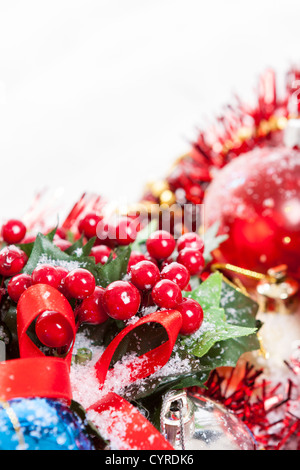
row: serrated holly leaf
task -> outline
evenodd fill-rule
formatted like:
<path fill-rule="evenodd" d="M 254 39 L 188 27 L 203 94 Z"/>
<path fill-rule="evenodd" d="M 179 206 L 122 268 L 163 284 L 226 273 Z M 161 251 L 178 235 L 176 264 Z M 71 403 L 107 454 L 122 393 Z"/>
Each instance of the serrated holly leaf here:
<path fill-rule="evenodd" d="M 27 243 L 21 243 L 16 245 L 21 249 L 21 250 L 25 252 L 28 257 L 30 257 L 32 251 L 34 246 L 35 241 Z M 57 227 L 55 227 L 55 228 L 48 233 L 49 234 L 43 235 L 46 239 L 47 239 L 52 242 L 54 238 L 55 234 L 57 230 Z"/>
<path fill-rule="evenodd" d="M 24 273 L 31 275 L 33 271 L 39 264 L 44 263 L 42 264 L 48 263 L 56 265 L 62 265 L 71 270 L 75 268 L 83 268 L 89 270 L 95 277 L 97 272 L 94 258 L 89 256 L 83 256 L 79 257 L 70 255 L 59 248 L 50 241 L 48 237 L 39 233 L 36 238 L 29 258 L 23 270 Z"/>
<path fill-rule="evenodd" d="M 82 236 L 68 248 L 65 251 L 67 254 L 75 256 L 79 258 L 86 256 L 89 256 L 93 247 L 97 237 L 94 237 L 89 240 L 86 244 L 83 244 L 84 237 Z"/>
<path fill-rule="evenodd" d="M 257 330 L 256 326 L 249 327 L 241 325 L 237 322 L 231 322 L 226 315 L 225 309 L 221 306 L 222 290 L 222 274 L 218 272 L 213 274 L 196 289 L 190 293 L 186 293 L 186 297 L 189 297 L 195 300 L 202 306 L 204 313 L 204 320 L 199 330 L 195 333 L 186 338 L 182 339 L 182 343 L 186 348 L 188 352 L 200 358 L 204 356 L 217 343 L 254 334 Z M 231 291 L 231 295 L 235 294 Z M 233 308 L 232 303 L 230 308 Z"/>
<path fill-rule="evenodd" d="M 116 255 L 117 255 L 115 259 L 110 258 L 105 265 L 96 265 L 95 276 L 97 285 L 99 285 L 103 287 L 107 287 L 110 283 L 115 281 L 120 280 L 127 274 L 127 268 L 129 259 L 131 252 L 131 246 L 130 245 L 123 247 L 119 247 L 116 251 Z"/>
<path fill-rule="evenodd" d="M 256 317 L 259 307 L 258 303 L 249 296 L 243 293 L 236 288 L 232 285 L 223 277 L 220 304 L 221 307 L 224 308 L 226 316 L 228 320 L 232 324 L 236 324 L 249 327 L 255 327 L 257 322 Z"/>
<path fill-rule="evenodd" d="M 52 261 L 60 260 L 61 261 L 70 261 L 70 256 L 61 250 L 52 243 L 47 237 L 40 233 L 38 233 L 28 260 L 23 270 L 24 273 L 31 275 L 33 271 L 43 259 L 46 264 L 47 260 Z"/>

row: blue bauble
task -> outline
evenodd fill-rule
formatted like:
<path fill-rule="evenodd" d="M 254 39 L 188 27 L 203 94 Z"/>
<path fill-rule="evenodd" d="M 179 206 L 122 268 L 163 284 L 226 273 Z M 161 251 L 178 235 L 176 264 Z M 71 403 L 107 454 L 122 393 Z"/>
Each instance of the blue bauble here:
<path fill-rule="evenodd" d="M 67 405 L 59 401 L 42 398 L 29 398 L 12 399 L 8 402 L 0 402 L 0 450 L 94 450 L 94 447 L 84 428 L 84 424 L 77 414 L 73 413 Z"/>

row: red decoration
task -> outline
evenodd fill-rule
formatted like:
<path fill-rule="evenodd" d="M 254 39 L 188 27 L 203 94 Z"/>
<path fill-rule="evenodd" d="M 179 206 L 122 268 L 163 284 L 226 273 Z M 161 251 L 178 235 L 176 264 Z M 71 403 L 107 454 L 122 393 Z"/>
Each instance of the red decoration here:
<path fill-rule="evenodd" d="M 300 450 L 300 424 L 299 401 L 300 397 L 299 384 L 300 367 L 286 362 L 287 367 L 291 370 L 292 377 L 284 383 L 279 382 L 273 383 L 261 378 L 264 369 L 256 369 L 254 365 L 247 363 L 241 364 L 236 368 L 221 368 L 213 371 L 203 389 L 194 388 L 193 390 L 206 396 L 222 404 L 229 409 L 244 422 L 253 434 L 260 448 L 266 450 Z"/>
<path fill-rule="evenodd" d="M 238 158 L 227 165 L 217 174 L 207 190 L 204 202 L 205 218 L 206 227 L 217 221 L 221 222 L 219 232 L 229 235 L 227 240 L 221 244 L 220 249 L 216 256 L 220 260 L 251 270 L 265 272 L 269 268 L 282 264 L 286 264 L 291 275 L 300 278 L 300 151 L 283 147 L 275 148 L 266 147 L 257 149 Z"/>
<path fill-rule="evenodd" d="M 113 378 L 113 369 L 109 370 L 110 363 L 117 348 L 123 339 L 133 330 L 146 323 L 158 323 L 164 327 L 168 336 L 168 340 L 160 346 L 140 356 L 143 360 L 139 368 L 134 363 L 129 366 L 130 375 L 128 381 L 128 385 L 137 380 L 145 378 L 153 373 L 167 363 L 173 350 L 182 322 L 181 314 L 173 310 L 169 311 L 156 312 L 138 320 L 134 325 L 129 325 L 117 335 L 105 350 L 95 367 L 100 389 L 103 389 L 108 372 Z M 137 449 L 140 450 L 172 450 L 172 446 L 168 442 L 141 413 L 123 398 L 112 392 L 106 394 L 98 401 L 88 409 L 93 410 L 100 414 L 104 412 L 112 411 L 109 416 L 105 415 L 107 422 L 107 428 L 110 433 L 118 432 L 118 426 L 122 415 L 124 417 L 123 423 L 122 441 L 119 450 Z"/>
<path fill-rule="evenodd" d="M 56 289 L 51 286 L 43 284 L 37 284 L 28 288 L 21 296 L 17 306 L 17 327 L 19 343 L 20 355 L 21 358 L 28 357 L 38 358 L 39 357 L 45 357 L 44 353 L 37 347 L 27 334 L 28 329 L 34 320 L 46 311 L 56 312 L 64 318 L 73 334 L 73 339 L 75 339 L 76 332 L 74 314 L 70 305 L 66 298 Z M 74 342 L 73 340 L 65 359 L 70 366 L 71 363 L 73 346 Z"/>

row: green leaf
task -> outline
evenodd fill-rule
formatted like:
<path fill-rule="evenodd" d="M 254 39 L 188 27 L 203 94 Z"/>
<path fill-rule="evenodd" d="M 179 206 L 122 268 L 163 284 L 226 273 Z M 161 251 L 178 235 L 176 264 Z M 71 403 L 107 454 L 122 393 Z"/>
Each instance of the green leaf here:
<path fill-rule="evenodd" d="M 40 233 L 39 233 L 36 238 L 30 255 L 28 261 L 23 270 L 23 272 L 30 275 L 40 262 L 55 261 L 59 260 L 62 261 L 70 261 L 70 256 L 61 250 L 52 243 L 47 237 Z"/>
<path fill-rule="evenodd" d="M 227 289 L 227 301 L 222 300 L 222 294 L 223 278 L 221 273 L 217 272 L 213 274 L 196 289 L 190 293 L 186 293 L 186 297 L 189 297 L 195 300 L 202 306 L 204 313 L 204 318 L 203 323 L 199 330 L 194 334 L 181 340 L 189 353 L 199 357 L 205 356 L 212 347 L 217 343 L 254 334 L 257 330 L 255 323 L 250 326 L 241 324 L 249 314 L 247 307 L 246 312 L 236 315 L 236 309 L 234 307 L 239 305 L 234 302 L 237 297 L 240 303 L 241 301 L 240 293 L 235 289 L 231 290 L 229 294 Z M 235 313 L 234 317 L 235 321 L 230 321 L 226 314 L 227 312 L 233 316 L 233 312 Z M 226 311 L 222 305 L 227 306 Z M 248 302 L 244 302 L 244 306 Z"/>
<path fill-rule="evenodd" d="M 109 259 L 106 264 L 102 265 L 98 264 L 95 269 L 95 276 L 97 285 L 99 285 L 103 287 L 107 287 L 110 283 L 115 281 L 120 280 L 127 274 L 127 268 L 129 259 L 131 252 L 131 245 L 127 245 L 129 246 L 119 247 L 116 251 L 116 255 L 117 255 L 115 259 Z"/>
<path fill-rule="evenodd" d="M 89 256 L 90 252 L 94 245 L 95 241 L 97 237 L 95 237 L 91 238 L 84 246 L 83 241 L 84 237 L 82 235 L 78 240 L 65 250 L 65 253 L 76 256 L 76 257 L 80 258 L 84 256 Z"/>
<path fill-rule="evenodd" d="M 65 265 L 68 269 L 83 268 L 89 270 L 96 278 L 97 270 L 94 257 L 84 256 L 78 257 L 67 253 L 63 251 L 51 242 L 48 237 L 39 233 L 36 238 L 29 258 L 23 270 L 24 273 L 31 275 L 34 269 L 41 263 L 47 263 L 61 265 Z"/>
<path fill-rule="evenodd" d="M 32 251 L 35 243 L 35 241 L 28 243 L 21 243 L 16 245 L 21 249 L 21 250 L 25 252 L 28 257 L 30 257 Z M 43 235 L 46 239 L 47 239 L 52 242 L 54 238 L 55 234 L 57 230 L 57 227 L 55 227 L 55 228 L 48 233 L 49 234 Z"/>
<path fill-rule="evenodd" d="M 183 295 L 188 298 L 191 298 L 198 301 L 204 310 L 206 310 L 211 307 L 219 307 L 221 302 L 222 280 L 222 275 L 219 271 L 212 274 L 194 290 L 191 292 L 184 292 Z"/>
<path fill-rule="evenodd" d="M 220 305 L 225 311 L 226 316 L 230 323 L 250 327 L 255 327 L 257 322 L 256 317 L 259 307 L 258 303 L 249 296 L 243 293 L 236 288 L 232 285 L 223 277 L 222 286 Z"/>

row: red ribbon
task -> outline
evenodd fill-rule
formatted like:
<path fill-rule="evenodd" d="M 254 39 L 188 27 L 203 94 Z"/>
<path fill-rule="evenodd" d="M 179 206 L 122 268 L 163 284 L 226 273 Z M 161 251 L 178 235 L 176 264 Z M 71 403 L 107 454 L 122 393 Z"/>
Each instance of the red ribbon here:
<path fill-rule="evenodd" d="M 21 297 L 17 306 L 17 325 L 20 353 L 21 358 L 0 363 L 0 398 L 7 400 L 19 397 L 40 397 L 66 399 L 70 403 L 72 396 L 69 373 L 76 330 L 73 310 L 65 297 L 57 290 L 47 285 L 37 284 L 26 290 Z M 99 390 L 103 389 L 108 372 L 113 375 L 113 369 L 108 370 L 117 348 L 125 337 L 135 329 L 142 325 L 156 323 L 164 327 L 168 337 L 167 341 L 154 349 L 140 356 L 141 366 L 136 368 L 133 363 L 128 366 L 129 374 L 128 384 L 147 377 L 152 374 L 167 363 L 173 350 L 182 322 L 181 314 L 174 310 L 167 310 L 153 313 L 142 318 L 135 323 L 123 329 L 111 342 L 95 365 L 96 375 L 99 382 Z M 118 435 L 118 425 L 122 424 L 122 432 L 118 445 L 118 449 L 159 450 L 173 450 L 172 446 L 150 422 L 133 406 L 122 397 L 113 392 L 108 392 L 99 400 L 87 409 L 101 414 L 106 412 L 106 427 L 109 434 Z M 66 318 L 73 330 L 74 340 L 65 359 L 45 356 L 27 335 L 27 331 L 33 320 L 47 310 L 57 311 Z"/>
<path fill-rule="evenodd" d="M 43 284 L 37 284 L 28 288 L 22 295 L 19 300 L 17 307 L 17 329 L 19 342 L 20 356 L 23 357 L 38 357 L 45 356 L 43 352 L 37 347 L 27 334 L 27 330 L 31 324 L 38 316 L 46 311 L 55 311 L 62 315 L 68 322 L 73 332 L 73 340 L 65 359 L 69 366 L 71 365 L 72 354 L 76 333 L 75 320 L 72 308 L 68 301 L 58 290 L 51 286 Z"/>
<path fill-rule="evenodd" d="M 72 397 L 72 393 L 70 381 L 70 367 L 72 355 L 72 351 L 76 332 L 74 314 L 72 309 L 66 298 L 56 289 L 50 286 L 41 284 L 30 286 L 22 295 L 17 306 L 17 328 L 19 343 L 20 355 L 20 359 L 9 360 L 0 363 L 0 397 L 5 400 L 10 400 L 14 398 L 37 397 L 63 399 L 70 403 Z M 34 344 L 27 334 L 27 330 L 35 318 L 47 310 L 56 311 L 65 317 L 71 326 L 73 333 L 73 342 L 65 358 L 48 357 Z"/>
<path fill-rule="evenodd" d="M 33 358 L 22 358 L 0 362 L 0 399 L 7 401 L 16 398 L 31 398 L 36 397 L 45 398 L 62 399 L 70 403 L 72 396 L 72 392 L 70 383 L 69 370 L 67 363 L 62 359 L 51 357 L 37 357 Z"/>
<path fill-rule="evenodd" d="M 139 411 L 123 398 L 112 392 L 110 392 L 94 404 L 87 409 L 93 410 L 101 414 L 110 410 L 114 412 L 105 415 L 108 433 L 116 434 L 122 420 L 122 434 L 120 437 L 119 450 L 129 449 L 150 450 L 172 450 L 173 448 L 170 444 Z M 144 360 L 141 367 L 135 368 L 134 364 L 129 365 L 130 376 L 128 384 L 140 379 L 146 378 L 167 363 L 173 350 L 182 322 L 181 314 L 177 311 L 173 310 L 167 310 L 153 313 L 142 318 L 134 324 L 127 327 L 118 334 L 105 350 L 101 357 L 95 365 L 96 373 L 99 383 L 99 388 L 102 389 L 107 375 L 112 358 L 117 348 L 126 335 L 136 328 L 144 324 L 151 323 L 158 323 L 164 327 L 168 336 L 168 340 L 158 347 L 140 356 Z"/>

